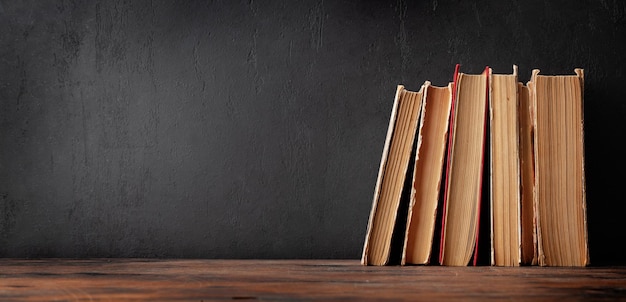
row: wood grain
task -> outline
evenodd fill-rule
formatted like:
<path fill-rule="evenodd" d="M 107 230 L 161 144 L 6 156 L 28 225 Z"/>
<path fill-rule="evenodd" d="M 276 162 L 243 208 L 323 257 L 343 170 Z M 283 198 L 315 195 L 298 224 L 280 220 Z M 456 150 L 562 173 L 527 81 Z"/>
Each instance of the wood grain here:
<path fill-rule="evenodd" d="M 34 260 L 0 259 L 0 301 L 144 301 L 281 300 L 309 301 L 314 300 L 397 300 L 426 301 L 458 299 L 467 300 L 529 300 L 536 301 L 569 300 L 626 300 L 626 267 L 588 267 L 584 268 L 542 267 L 488 267 L 398 266 L 361 266 L 358 260 L 164 260 L 142 259 L 86 259 L 82 260 L 54 259 Z"/>

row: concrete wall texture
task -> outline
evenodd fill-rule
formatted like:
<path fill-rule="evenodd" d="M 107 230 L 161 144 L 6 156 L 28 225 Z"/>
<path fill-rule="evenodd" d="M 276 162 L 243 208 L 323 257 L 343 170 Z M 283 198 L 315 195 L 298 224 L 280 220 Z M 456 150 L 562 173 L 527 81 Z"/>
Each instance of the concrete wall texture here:
<path fill-rule="evenodd" d="M 210 258 L 360 258 L 370 207 L 396 85 L 415 90 L 427 79 L 440 86 L 451 81 L 455 63 L 466 73 L 480 73 L 487 64 L 497 73 L 509 73 L 517 63 L 521 81 L 528 81 L 532 68 L 540 68 L 543 74 L 571 74 L 575 67 L 585 68 L 585 114 L 588 216 L 592 264 L 624 263 L 611 240 L 626 241 L 622 185 L 620 173 L 626 167 L 625 148 L 619 144 L 625 133 L 626 104 L 622 90 L 626 76 L 626 4 L 621 1 L 513 1 L 174 1 L 152 0 L 73 1 L 0 1 L 0 257 L 157 257 Z"/>

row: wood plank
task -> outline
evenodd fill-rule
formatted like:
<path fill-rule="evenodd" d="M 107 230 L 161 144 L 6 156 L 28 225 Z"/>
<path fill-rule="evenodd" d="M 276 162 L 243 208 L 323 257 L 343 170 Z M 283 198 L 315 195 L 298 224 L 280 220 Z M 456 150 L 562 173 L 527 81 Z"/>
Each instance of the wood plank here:
<path fill-rule="evenodd" d="M 607 300 L 626 299 L 626 267 L 592 267 L 580 268 L 548 267 L 505 267 L 381 266 L 361 266 L 358 260 L 169 260 L 147 259 L 44 259 L 40 260 L 0 259 L 0 301 L 49 301 L 54 300 L 77 301 L 129 300 L 144 301 L 191 300 L 195 301 L 218 300 L 374 300 L 431 300 L 451 299 L 474 300 Z"/>

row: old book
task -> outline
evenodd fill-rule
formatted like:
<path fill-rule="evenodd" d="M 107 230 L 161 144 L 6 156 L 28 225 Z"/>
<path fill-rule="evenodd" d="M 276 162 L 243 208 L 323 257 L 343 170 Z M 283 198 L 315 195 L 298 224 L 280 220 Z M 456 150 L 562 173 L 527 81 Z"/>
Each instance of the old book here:
<path fill-rule="evenodd" d="M 521 192 L 519 154 L 518 87 L 517 66 L 513 65 L 513 74 L 495 74 L 490 72 L 489 84 L 490 88 L 489 98 L 490 118 L 490 191 L 491 241 L 491 264 L 498 266 L 519 266 L 521 261 L 520 248 L 521 243 L 520 202 Z"/>
<path fill-rule="evenodd" d="M 390 257 L 392 235 L 393 235 L 400 203 L 408 170 L 418 124 L 418 119 L 422 105 L 424 86 L 417 92 L 406 90 L 403 85 L 398 85 L 392 110 L 374 194 L 361 261 L 362 265 L 384 265 L 388 264 Z"/>
<path fill-rule="evenodd" d="M 533 124 L 534 108 L 533 104 L 530 100 L 529 87 L 521 83 L 518 83 L 519 103 L 518 111 L 519 127 L 520 175 L 521 190 L 520 194 L 520 208 L 521 212 L 520 216 L 521 230 L 521 265 L 537 265 L 537 253 L 536 230 L 534 204 L 534 151 Z"/>
<path fill-rule="evenodd" d="M 575 75 L 540 75 L 538 70 L 533 71 L 530 88 L 535 110 L 534 116 L 535 168 L 535 205 L 537 224 L 538 263 L 542 266 L 587 266 L 589 261 L 587 235 L 583 125 L 583 98 L 584 78 L 582 69 L 575 69 Z"/>
<path fill-rule="evenodd" d="M 442 224 L 442 235 L 439 261 L 442 265 L 459 266 L 468 265 L 473 255 L 475 265 L 481 207 L 484 158 L 487 115 L 488 73 L 489 67 L 481 74 L 468 74 L 459 72 L 459 64 L 455 70 L 454 93 L 450 124 L 449 137 Z"/>
<path fill-rule="evenodd" d="M 404 240 L 404 246 L 401 264 L 428 264 L 430 260 L 441 185 L 443 165 L 445 157 L 446 141 L 449 123 L 449 118 L 452 101 L 452 83 L 444 87 L 433 86 L 430 82 L 426 82 L 425 87 L 423 106 L 420 121 L 413 174 L 411 197 L 409 205 L 406 232 Z"/>

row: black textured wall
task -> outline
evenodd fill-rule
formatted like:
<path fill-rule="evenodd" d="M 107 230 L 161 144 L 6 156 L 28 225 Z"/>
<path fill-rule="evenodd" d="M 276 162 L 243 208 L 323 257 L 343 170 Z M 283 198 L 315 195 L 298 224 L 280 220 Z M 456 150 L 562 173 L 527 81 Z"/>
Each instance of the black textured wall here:
<path fill-rule="evenodd" d="M 168 257 L 235 258 L 359 258 L 396 84 L 415 90 L 427 79 L 440 86 L 450 82 L 455 63 L 460 63 L 464 72 L 478 73 L 488 64 L 498 73 L 509 73 L 517 63 L 522 81 L 527 81 L 533 67 L 545 74 L 570 74 L 576 66 L 585 69 L 586 162 L 589 233 L 592 264 L 625 263 L 615 242 L 626 241 L 623 183 L 626 104 L 622 90 L 626 77 L 626 4 L 618 0 L 580 1 L 188 1 L 76 1 L 0 0 L 0 257 Z"/>

